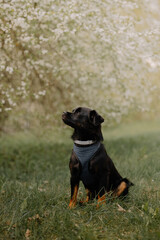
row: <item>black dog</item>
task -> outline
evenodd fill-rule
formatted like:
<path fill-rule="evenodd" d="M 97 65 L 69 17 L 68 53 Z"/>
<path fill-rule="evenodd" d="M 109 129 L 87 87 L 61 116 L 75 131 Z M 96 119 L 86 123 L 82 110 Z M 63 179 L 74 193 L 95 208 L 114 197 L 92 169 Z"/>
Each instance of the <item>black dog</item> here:
<path fill-rule="evenodd" d="M 62 119 L 64 123 L 75 129 L 72 136 L 73 142 L 74 140 L 74 145 L 69 164 L 71 175 L 71 199 L 69 205 L 70 208 L 74 207 L 77 200 L 77 196 L 79 185 L 80 180 L 82 181 L 87 191 L 87 198 L 85 202 L 87 202 L 95 197 L 98 198 L 98 205 L 102 200 L 104 203 L 105 197 L 105 192 L 111 193 L 113 197 L 118 197 L 127 195 L 129 187 L 133 185 L 127 178 L 122 178 L 116 169 L 112 161 L 108 155 L 102 143 L 103 139 L 101 128 L 101 124 L 104 120 L 96 111 L 91 109 L 82 107 L 78 107 L 71 112 L 64 112 L 62 115 Z"/>

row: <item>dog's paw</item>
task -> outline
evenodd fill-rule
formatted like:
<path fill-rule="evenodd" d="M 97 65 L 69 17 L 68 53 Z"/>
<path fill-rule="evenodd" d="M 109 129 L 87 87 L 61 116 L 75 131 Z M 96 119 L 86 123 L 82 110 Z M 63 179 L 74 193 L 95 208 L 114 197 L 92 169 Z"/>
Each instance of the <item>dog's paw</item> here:
<path fill-rule="evenodd" d="M 105 193 L 104 195 L 100 197 L 98 194 L 97 208 L 98 209 L 101 205 L 106 203 L 106 198 Z"/>
<path fill-rule="evenodd" d="M 71 200 L 70 201 L 68 208 L 71 209 L 75 207 L 76 203 L 75 201 Z"/>

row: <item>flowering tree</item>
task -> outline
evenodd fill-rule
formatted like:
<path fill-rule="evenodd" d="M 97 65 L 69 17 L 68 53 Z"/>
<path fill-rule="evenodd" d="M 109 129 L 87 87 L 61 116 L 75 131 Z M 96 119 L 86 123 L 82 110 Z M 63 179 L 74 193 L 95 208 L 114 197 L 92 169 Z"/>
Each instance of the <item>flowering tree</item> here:
<path fill-rule="evenodd" d="M 107 124 L 114 120 L 120 121 L 122 116 L 133 110 L 137 109 L 141 111 L 149 110 L 155 97 L 159 97 L 157 93 L 160 86 L 158 80 L 160 73 L 160 44 L 159 5 L 157 0 L 151 2 L 146 0 L 141 1 L 135 0 L 123 1 L 125 0 L 96 0 L 92 1 L 86 0 L 71 0 L 67 1 L 63 0 L 58 1 L 52 0 L 27 0 L 2 0 L 0 8 L 0 111 L 0 121 L 4 122 L 7 117 L 12 114 L 12 110 L 17 111 L 23 110 L 27 114 L 38 112 L 37 113 L 46 119 L 53 118 L 53 112 L 55 121 L 62 111 L 80 105 L 87 106 L 98 109 L 106 118 Z"/>

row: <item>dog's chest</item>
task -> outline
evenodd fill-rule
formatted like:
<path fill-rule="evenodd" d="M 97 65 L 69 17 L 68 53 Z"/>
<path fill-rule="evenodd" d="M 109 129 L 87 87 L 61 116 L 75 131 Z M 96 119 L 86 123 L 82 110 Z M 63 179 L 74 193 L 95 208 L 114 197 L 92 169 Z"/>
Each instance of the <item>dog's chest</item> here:
<path fill-rule="evenodd" d="M 89 163 L 92 158 L 96 153 L 98 150 L 100 146 L 100 142 L 99 142 L 92 145 L 83 147 L 84 146 L 79 147 L 74 144 L 73 150 L 80 162 L 82 166 L 82 171 L 80 177 L 83 183 L 86 187 L 91 185 L 94 184 L 96 179 L 95 178 L 94 174 L 90 173 L 89 168 Z"/>

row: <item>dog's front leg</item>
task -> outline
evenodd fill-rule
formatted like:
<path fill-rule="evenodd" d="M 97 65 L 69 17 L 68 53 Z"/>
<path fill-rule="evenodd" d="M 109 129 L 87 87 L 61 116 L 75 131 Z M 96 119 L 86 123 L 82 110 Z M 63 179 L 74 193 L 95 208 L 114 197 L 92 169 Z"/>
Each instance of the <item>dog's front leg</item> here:
<path fill-rule="evenodd" d="M 76 177 L 71 177 L 71 197 L 69 205 L 69 208 L 73 208 L 76 204 L 77 200 L 77 196 L 79 187 L 79 179 L 75 178 Z"/>
<path fill-rule="evenodd" d="M 105 203 L 106 201 L 105 191 L 102 189 L 100 192 L 100 194 L 98 194 L 98 200 L 97 207 L 101 206 L 100 205 Z"/>
<path fill-rule="evenodd" d="M 97 206 L 98 208 L 100 204 L 104 204 L 106 201 L 106 197 L 105 193 L 107 185 L 107 179 L 108 181 L 107 176 L 107 174 L 102 174 L 101 178 L 100 179 L 99 186 L 98 201 Z"/>

